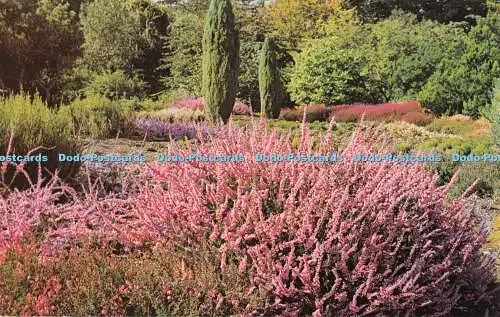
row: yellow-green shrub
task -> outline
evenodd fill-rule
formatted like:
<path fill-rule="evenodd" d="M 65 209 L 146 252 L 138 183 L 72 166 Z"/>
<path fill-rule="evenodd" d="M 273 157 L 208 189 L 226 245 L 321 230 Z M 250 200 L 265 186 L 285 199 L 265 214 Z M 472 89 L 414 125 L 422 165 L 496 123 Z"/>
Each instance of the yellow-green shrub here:
<path fill-rule="evenodd" d="M 72 120 L 75 134 L 80 135 L 89 136 L 96 139 L 104 139 L 109 137 L 113 137 L 117 135 L 126 135 L 129 131 L 130 124 L 133 120 L 134 108 L 138 102 L 131 100 L 111 100 L 104 96 L 98 95 L 91 95 L 86 98 L 76 100 L 69 105 L 63 107 L 62 111 Z"/>
<path fill-rule="evenodd" d="M 486 136 L 490 135 L 490 124 L 486 119 L 482 118 L 474 120 L 470 117 L 462 115 L 454 115 L 456 116 L 446 117 L 436 119 L 430 124 L 425 128 L 428 130 L 434 132 L 446 134 L 453 134 L 455 135 L 475 137 L 480 136 Z"/>
<path fill-rule="evenodd" d="M 460 171 L 457 179 L 451 188 L 449 194 L 452 197 L 458 197 L 470 186 L 477 181 L 474 187 L 475 192 L 482 196 L 492 196 L 496 202 L 500 197 L 500 170 L 498 164 L 487 162 L 472 162 L 460 164 Z"/>
<path fill-rule="evenodd" d="M 456 153 L 461 155 L 465 155 L 474 154 L 481 155 L 487 153 L 491 153 L 492 143 L 490 139 L 484 138 L 473 138 L 451 137 L 449 138 L 432 138 L 424 142 L 418 147 L 423 150 L 437 150 L 437 152 L 446 156 Z"/>
<path fill-rule="evenodd" d="M 25 155 L 32 151 L 31 156 L 40 154 L 48 156 L 48 161 L 42 163 L 43 171 L 42 176 L 47 176 L 57 170 L 62 178 L 68 178 L 75 174 L 79 166 L 75 164 L 65 163 L 60 164 L 57 160 L 58 153 L 74 153 L 80 151 L 80 145 L 73 132 L 73 125 L 70 118 L 65 116 L 64 112 L 49 108 L 37 94 L 32 98 L 27 95 L 13 95 L 0 99 L 0 153 L 5 155 L 12 136 L 10 154 Z M 26 187 L 28 183 L 26 177 L 22 175 L 14 176 L 15 167 L 11 165 L 4 171 L 0 171 L 6 183 L 16 187 Z M 37 178 L 38 164 L 33 162 L 26 165 L 26 170 L 33 181 Z"/>

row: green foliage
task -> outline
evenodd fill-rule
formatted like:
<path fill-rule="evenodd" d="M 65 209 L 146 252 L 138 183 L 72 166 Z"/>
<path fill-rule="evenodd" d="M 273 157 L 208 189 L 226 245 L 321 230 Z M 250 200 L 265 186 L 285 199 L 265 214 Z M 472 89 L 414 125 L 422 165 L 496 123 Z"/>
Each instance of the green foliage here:
<path fill-rule="evenodd" d="M 87 87 L 92 80 L 96 73 L 93 72 L 84 65 L 82 59 L 78 59 L 72 69 L 66 69 L 61 75 L 61 80 L 63 83 L 60 89 L 60 100 L 62 104 L 67 104 L 80 97 L 85 96 L 85 91 Z"/>
<path fill-rule="evenodd" d="M 162 52 L 169 22 L 166 11 L 157 5 L 148 1 L 136 0 L 127 1 L 113 0 L 96 0 L 85 4 L 80 15 L 85 41 L 83 45 L 84 54 L 83 58 L 85 63 L 91 70 L 99 73 L 121 71 L 130 76 L 140 71 L 152 90 L 157 92 L 159 78 L 164 75 L 165 70 L 159 69 Z"/>
<path fill-rule="evenodd" d="M 265 6 L 263 2 L 243 0 L 239 0 L 234 2 L 235 15 L 240 36 L 240 70 L 238 80 L 238 87 L 237 98 L 245 101 L 250 104 L 254 112 L 260 111 L 260 98 L 258 77 L 259 59 L 260 53 L 267 30 L 263 18 L 262 11 Z"/>
<path fill-rule="evenodd" d="M 95 75 L 86 90 L 89 95 L 102 95 L 110 99 L 114 100 L 122 98 L 131 98 L 135 96 L 140 97 L 144 97 L 145 82 L 140 79 L 136 74 L 132 77 L 128 77 L 123 71 L 119 70 L 112 73 L 108 72 L 103 72 L 105 73 Z"/>
<path fill-rule="evenodd" d="M 407 142 L 401 142 L 396 146 L 396 150 L 399 152 L 404 153 L 410 153 L 411 149 L 411 145 Z"/>
<path fill-rule="evenodd" d="M 95 139 L 103 139 L 120 135 L 126 135 L 130 132 L 130 128 L 133 117 L 134 111 L 141 107 L 133 100 L 112 100 L 100 95 L 91 95 L 86 98 L 76 100 L 69 105 L 61 108 L 61 112 L 73 121 L 73 130 L 76 135 L 89 136 Z"/>
<path fill-rule="evenodd" d="M 443 155 L 449 158 L 451 154 L 456 153 L 461 155 L 465 155 L 474 154 L 481 155 L 487 153 L 492 153 L 491 150 L 492 144 L 490 140 L 486 138 L 474 138 L 452 137 L 446 138 L 431 138 L 417 147 L 422 150 L 434 150 Z"/>
<path fill-rule="evenodd" d="M 177 89 L 175 90 L 167 90 L 164 92 L 159 96 L 159 100 L 163 105 L 168 107 L 172 105 L 179 100 L 192 98 L 193 96 L 190 91 L 182 89 Z"/>
<path fill-rule="evenodd" d="M 427 78 L 434 72 L 434 65 L 441 60 L 443 48 L 453 37 L 456 29 L 450 26 L 442 26 L 434 22 L 419 22 L 414 15 L 396 11 L 390 18 L 375 24 L 360 25 L 354 20 L 338 19 L 332 20 L 325 26 L 327 37 L 318 40 L 306 41 L 302 52 L 296 58 L 296 64 L 291 70 L 290 75 L 291 83 L 287 86 L 295 102 L 302 103 L 313 103 L 336 104 L 359 102 L 372 103 L 382 103 L 394 100 L 413 99 Z M 429 40 L 429 33 L 434 35 Z"/>
<path fill-rule="evenodd" d="M 31 1 L 17 0 L 1 0 L 0 5 L 0 53 L 0 90 L 7 90 L 13 93 L 24 91 L 33 94 L 38 90 L 42 97 L 52 105 L 60 102 L 59 89 L 65 83 L 61 79 L 61 75 L 66 69 L 71 68 L 73 62 L 79 55 L 82 38 L 76 13 L 72 11 L 67 1 L 51 0 L 35 0 Z"/>
<path fill-rule="evenodd" d="M 463 36 L 463 41 L 439 64 L 435 73 L 431 76 L 418 97 L 422 104 L 437 114 L 448 114 L 463 113 L 475 117 L 485 113 L 486 108 L 490 105 L 494 78 L 498 76 L 500 69 L 500 15 L 491 15 L 486 18 L 477 18 L 477 25 L 465 36 Z"/>
<path fill-rule="evenodd" d="M 129 73 L 133 73 L 133 63 L 141 54 L 139 42 L 141 37 L 141 33 L 138 12 L 131 10 L 126 1 L 116 0 L 95 0 L 85 5 L 81 14 L 81 22 L 85 41 L 83 45 L 85 62 L 91 69 L 98 72 L 107 71 L 123 70 Z"/>
<path fill-rule="evenodd" d="M 169 9 L 172 21 L 170 25 L 168 39 L 165 46 L 162 66 L 169 74 L 162 80 L 167 91 L 185 91 L 188 96 L 199 96 L 201 92 L 202 73 L 201 69 L 202 51 L 203 24 L 209 1 L 203 0 L 198 2 L 192 1 L 177 3 Z M 238 84 L 237 98 L 249 102 L 253 107 L 254 111 L 258 111 L 260 102 L 258 80 L 259 53 L 262 46 L 264 30 L 259 13 L 260 4 L 243 0 L 233 2 L 233 7 L 240 36 L 240 69 L 238 79 Z"/>
<path fill-rule="evenodd" d="M 409 12 L 416 14 L 420 18 L 425 18 L 431 20 L 436 20 L 440 22 L 445 23 L 452 21 L 464 21 L 468 15 L 484 15 L 486 12 L 486 0 L 451 0 L 437 1 L 415 0 L 344 0 L 343 3 L 347 7 L 356 7 L 361 17 L 365 20 L 372 20 L 383 19 L 390 15 L 392 10 L 397 7 Z"/>
<path fill-rule="evenodd" d="M 276 49 L 274 41 L 268 37 L 264 43 L 260 56 L 259 73 L 259 86 L 261 103 L 261 115 L 265 115 L 267 117 L 276 119 L 279 117 L 281 105 L 281 81 L 276 59 Z"/>
<path fill-rule="evenodd" d="M 341 33 L 337 36 L 333 36 L 319 40 L 310 40 L 304 43 L 302 51 L 295 58 L 295 66 L 289 71 L 290 82 L 287 88 L 292 98 L 296 103 L 303 104 L 315 103 L 324 104 L 330 104 L 351 103 L 357 101 L 362 101 L 365 89 L 366 75 L 362 71 L 366 61 L 366 57 L 360 49 L 361 38 L 366 37 L 361 27 L 354 27 L 352 32 Z"/>
<path fill-rule="evenodd" d="M 239 57 L 239 47 L 240 49 L 239 37 L 235 25 L 231 2 L 228 0 L 212 0 L 208 13 L 205 25 L 203 39 L 202 82 L 203 94 L 206 104 L 205 108 L 208 119 L 213 122 L 217 122 L 220 117 L 224 122 L 228 121 L 234 105 L 236 94 L 240 60 Z"/>
<path fill-rule="evenodd" d="M 141 53 L 140 58 L 135 61 L 134 66 L 134 75 L 140 72 L 144 80 L 147 84 L 148 91 L 151 93 L 158 93 L 164 88 L 160 80 L 166 75 L 167 71 L 161 67 L 162 63 L 162 56 L 165 44 L 169 35 L 169 31 L 170 19 L 168 13 L 165 7 L 155 2 L 148 0 L 133 0 L 133 9 L 139 12 L 139 22 L 141 33 L 140 42 L 140 46 Z"/>
<path fill-rule="evenodd" d="M 473 189 L 478 195 L 483 196 L 487 195 L 488 196 L 494 195 L 497 200 L 500 196 L 500 170 L 497 164 L 489 162 L 475 162 L 471 163 L 463 163 L 458 167 L 460 168 L 458 178 L 451 188 L 449 193 L 450 197 L 458 197 L 475 182 L 477 182 Z"/>
<path fill-rule="evenodd" d="M 310 103 L 337 104 L 358 102 L 373 103 L 382 103 L 394 100 L 404 100 L 418 98 L 426 108 L 439 115 L 461 113 L 476 117 L 484 113 L 490 103 L 493 80 L 499 73 L 500 53 L 500 14 L 491 14 L 485 18 L 477 18 L 477 24 L 467 33 L 463 32 L 466 25 L 454 24 L 443 25 L 433 21 L 419 21 L 416 16 L 396 10 L 389 18 L 373 24 L 358 24 L 354 21 L 334 20 L 326 26 L 327 36 L 321 39 L 304 41 L 301 53 L 296 56 L 296 64 L 289 72 L 290 82 L 287 87 L 296 103 Z"/>
<path fill-rule="evenodd" d="M 481 197 L 493 197 L 494 201 L 498 201 L 500 198 L 500 170 L 497 164 L 489 162 L 455 162 L 446 161 L 434 164 L 429 166 L 430 170 L 437 173 L 439 176 L 439 185 L 448 184 L 453 176 L 459 171 L 458 177 L 452 185 L 448 194 L 450 198 L 455 198 L 461 195 L 472 185 L 477 182 L 471 190 Z"/>
<path fill-rule="evenodd" d="M 321 38 L 325 33 L 325 21 L 347 15 L 349 19 L 354 19 L 354 11 L 351 10 L 347 11 L 342 8 L 342 0 L 329 0 L 325 1 L 311 0 L 276 0 L 270 2 L 264 12 L 264 20 L 268 28 L 274 37 L 278 40 L 280 44 L 288 48 L 294 49 L 298 47 L 301 41 L 306 39 Z"/>
<path fill-rule="evenodd" d="M 414 99 L 421 90 L 428 78 L 435 72 L 437 64 L 444 58 L 449 47 L 453 47 L 463 33 L 462 29 L 452 25 L 442 25 L 436 22 L 427 20 L 419 22 L 417 16 L 399 11 L 394 11 L 389 18 L 368 26 L 370 30 L 367 40 L 367 47 L 365 53 L 368 59 L 364 72 L 368 74 L 367 89 L 374 100 L 378 102 L 386 102 L 392 100 L 405 100 Z"/>
<path fill-rule="evenodd" d="M 242 39 L 240 51 L 240 57 L 241 61 L 240 66 L 240 71 L 238 79 L 239 86 L 238 87 L 237 97 L 248 102 L 256 112 L 260 109 L 259 75 L 259 58 L 262 47 L 262 42 L 250 40 L 244 40 Z"/>
<path fill-rule="evenodd" d="M 48 161 L 42 163 L 43 172 L 41 176 L 45 177 L 59 169 L 59 176 L 65 179 L 74 176 L 78 169 L 78 164 L 59 163 L 57 155 L 61 153 L 73 154 L 81 151 L 81 145 L 78 140 L 78 135 L 73 134 L 73 127 L 71 119 L 64 114 L 64 112 L 51 109 L 42 101 L 41 96 L 35 95 L 32 101 L 30 96 L 23 94 L 0 98 L 0 145 L 2 156 L 6 153 L 11 136 L 13 136 L 10 154 L 26 156 L 31 150 L 31 155 L 48 155 Z M 14 187 L 24 187 L 28 185 L 27 180 L 23 175 L 14 176 L 14 168 L 12 167 L 2 176 L 6 177 L 7 183 L 13 182 Z M 37 181 L 38 165 L 35 161 L 26 165 L 27 171 L 31 180 Z"/>
<path fill-rule="evenodd" d="M 199 95 L 201 92 L 201 81 L 202 77 L 201 66 L 202 47 L 203 25 L 203 14 L 182 9 L 172 10 L 172 15 L 173 21 L 169 28 L 169 36 L 165 46 L 164 54 L 162 62 L 162 68 L 168 70 L 168 75 L 163 80 L 164 85 L 167 90 L 183 90 L 188 92 L 193 95 Z"/>

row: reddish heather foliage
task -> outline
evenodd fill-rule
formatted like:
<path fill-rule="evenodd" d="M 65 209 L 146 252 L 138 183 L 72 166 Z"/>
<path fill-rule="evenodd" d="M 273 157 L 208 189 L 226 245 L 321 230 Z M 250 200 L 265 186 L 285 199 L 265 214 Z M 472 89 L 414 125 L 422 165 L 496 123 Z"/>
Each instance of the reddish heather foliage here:
<path fill-rule="evenodd" d="M 293 109 L 283 109 L 281 114 L 281 118 L 288 121 L 296 121 L 301 122 L 304 118 L 304 110 L 306 115 L 304 119 L 308 122 L 319 121 L 324 121 L 328 120 L 331 109 L 324 105 L 310 105 L 304 106 L 297 107 Z"/>
<path fill-rule="evenodd" d="M 31 294 L 27 294 L 27 308 L 26 306 L 23 312 L 23 315 L 48 315 L 52 313 L 51 304 L 51 298 L 55 295 L 60 291 L 62 287 L 59 279 L 57 276 L 53 276 L 46 282 L 43 288 L 36 292 L 41 294 L 34 296 Z"/>
<path fill-rule="evenodd" d="M 415 112 L 423 113 L 423 109 L 417 101 L 410 101 L 403 103 L 391 103 L 375 105 L 354 105 L 332 106 L 331 115 L 339 122 L 359 121 L 363 116 L 365 120 L 374 121 L 379 121 L 400 120 L 406 113 Z"/>
<path fill-rule="evenodd" d="M 199 110 L 203 109 L 204 103 L 204 99 L 201 97 L 197 98 L 194 98 L 182 99 L 175 102 L 174 105 L 177 108 L 186 108 L 194 110 Z"/>
<path fill-rule="evenodd" d="M 400 120 L 420 126 L 424 126 L 432 122 L 434 118 L 433 116 L 422 112 L 408 112 L 402 116 Z"/>
<path fill-rule="evenodd" d="M 344 161 L 330 164 L 296 162 L 278 163 L 257 163 L 253 158 L 259 153 L 266 155 L 283 153 L 324 154 L 335 152 L 327 134 L 323 135 L 320 149 L 313 148 L 314 139 L 304 125 L 298 150 L 292 149 L 290 137 L 267 131 L 263 123 L 249 130 L 241 130 L 231 126 L 219 127 L 216 138 L 207 141 L 202 138 L 196 147 L 187 142 L 183 148 L 172 141 L 165 152 L 170 154 L 231 155 L 238 153 L 246 156 L 248 161 L 219 163 L 189 162 L 151 165 L 149 169 L 132 171 L 137 184 L 123 186 L 124 195 L 99 198 L 91 191 L 81 198 L 69 192 L 71 203 L 56 205 L 53 188 L 37 188 L 0 199 L 1 224 L 3 229 L 0 242 L 4 248 L 17 238 L 40 227 L 43 219 L 49 219 L 43 253 L 48 255 L 61 249 L 73 238 L 82 236 L 97 239 L 103 243 L 117 239 L 129 246 L 168 240 L 185 248 L 195 249 L 208 240 L 220 249 L 221 270 L 226 270 L 228 259 L 239 262 L 240 270 L 250 275 L 253 286 L 269 295 L 266 304 L 258 309 L 258 313 L 293 316 L 344 316 L 376 314 L 445 314 L 460 306 L 481 303 L 491 303 L 493 296 L 488 293 L 488 287 L 494 279 L 494 262 L 480 252 L 488 233 L 480 217 L 474 213 L 474 202 L 463 197 L 447 204 L 445 198 L 449 187 L 437 187 L 437 176 L 427 172 L 421 164 L 403 166 L 393 162 L 374 164 L 356 162 L 351 159 L 355 153 L 375 152 L 376 141 L 370 138 L 371 132 L 356 131 L 350 144 L 343 152 Z"/>

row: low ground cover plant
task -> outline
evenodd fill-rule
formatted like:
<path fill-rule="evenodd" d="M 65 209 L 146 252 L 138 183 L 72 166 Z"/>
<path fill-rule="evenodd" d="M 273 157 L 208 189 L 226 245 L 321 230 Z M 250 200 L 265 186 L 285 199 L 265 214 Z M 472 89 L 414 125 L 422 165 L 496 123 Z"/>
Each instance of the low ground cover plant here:
<path fill-rule="evenodd" d="M 152 119 L 138 119 L 135 124 L 139 136 L 148 140 L 178 140 L 186 138 L 189 139 L 193 139 L 197 138 L 199 129 L 203 130 L 202 134 L 207 134 L 209 130 L 208 126 L 204 124 L 197 124 L 194 122 L 187 121 L 183 122 L 168 122 Z"/>
<path fill-rule="evenodd" d="M 105 249 L 85 244 L 79 249 L 61 253 L 57 261 L 41 264 L 32 240 L 24 245 L 9 253 L 3 264 L 3 269 L 0 275 L 0 311 L 20 315 L 82 315 L 87 314 L 103 316 L 130 315 L 204 316 L 213 315 L 225 315 L 245 311 L 245 307 L 258 302 L 262 299 L 254 295 L 246 295 L 249 277 L 238 273 L 237 264 L 230 264 L 227 270 L 221 274 L 217 264 L 218 258 L 218 249 L 207 245 L 194 252 L 180 249 L 168 244 L 159 244 L 153 249 L 136 250 L 120 255 L 114 254 L 111 249 Z M 226 300 L 219 301 L 224 295 Z"/>
<path fill-rule="evenodd" d="M 321 105 L 313 105 L 297 107 L 292 109 L 283 109 L 281 118 L 288 121 L 296 121 L 301 122 L 303 118 L 305 109 L 307 122 L 320 121 L 328 121 L 332 119 L 338 122 L 359 122 L 363 119 L 369 121 L 391 121 L 400 120 L 419 125 L 425 125 L 431 122 L 433 118 L 431 115 L 426 114 L 418 102 L 414 101 L 400 103 L 392 103 L 373 105 L 358 104 L 352 105 L 327 106 Z"/>
<path fill-rule="evenodd" d="M 414 111 L 416 112 L 409 112 L 401 116 L 400 120 L 406 122 L 414 124 L 418 126 L 425 126 L 432 122 L 433 118 L 431 115 L 422 112 L 418 112 Z"/>
<path fill-rule="evenodd" d="M 399 103 L 390 103 L 375 105 L 354 105 L 334 106 L 332 107 L 331 116 L 335 118 L 336 121 L 345 122 L 353 122 L 360 121 L 362 117 L 366 120 L 371 121 L 390 121 L 399 120 L 406 116 L 406 120 L 402 121 L 416 121 L 411 123 L 421 122 L 424 115 L 425 117 L 424 111 L 420 104 L 414 100 L 409 102 Z M 421 114 L 418 119 L 417 118 L 413 119 L 411 116 L 415 117 L 417 113 Z"/>
<path fill-rule="evenodd" d="M 287 121 L 294 121 L 301 122 L 304 118 L 304 110 L 305 112 L 305 118 L 306 122 L 322 121 L 326 121 L 328 120 L 331 109 L 325 105 L 321 105 L 315 104 L 317 105 L 300 106 L 292 109 L 288 108 L 286 109 L 282 109 L 280 118 Z"/>
<path fill-rule="evenodd" d="M 417 145 L 417 149 L 427 151 L 425 152 L 433 151 L 441 154 L 448 158 L 449 158 L 454 154 L 467 155 L 471 154 L 478 155 L 482 155 L 486 153 L 492 153 L 492 147 L 493 145 L 491 139 L 485 138 L 477 139 L 479 138 L 461 137 L 450 137 L 446 138 L 440 137 L 435 137 L 427 140 L 421 144 Z"/>
<path fill-rule="evenodd" d="M 357 130 L 342 153 L 346 160 L 332 164 L 292 161 L 280 164 L 256 162 L 252 159 L 208 163 L 198 160 L 181 163 L 143 165 L 131 171 L 134 182 L 123 184 L 122 193 L 99 197 L 91 190 L 81 196 L 54 179 L 49 185 L 0 197 L 1 226 L 0 243 L 3 263 L 11 263 L 11 269 L 0 272 L 3 285 L 22 285 L 21 296 L 13 299 L 16 290 L 0 288 L 1 314 L 14 314 L 19 311 L 12 307 L 46 308 L 45 315 L 59 310 L 71 315 L 77 311 L 70 300 L 85 289 L 98 296 L 89 306 L 78 308 L 81 313 L 109 312 L 120 314 L 134 311 L 186 315 L 202 311 L 218 314 L 260 314 L 302 316 L 358 316 L 363 314 L 402 315 L 456 314 L 458 310 L 493 309 L 495 294 L 490 291 L 495 278 L 494 260 L 480 250 L 489 235 L 485 219 L 474 211 L 475 199 L 463 196 L 447 202 L 446 197 L 451 185 L 437 186 L 438 176 L 428 172 L 422 164 L 407 165 L 403 169 L 399 163 L 367 164 L 348 159 L 356 154 L 375 151 L 374 132 Z M 23 252 L 23 240 L 36 235 L 34 249 L 44 267 L 64 265 L 61 259 L 75 256 L 89 245 L 132 259 L 132 254 L 154 250 L 167 243 L 177 250 L 200 255 L 205 250 L 214 250 L 215 259 L 178 267 L 170 261 L 183 264 L 182 257 L 171 256 L 164 269 L 181 272 L 168 281 L 181 286 L 165 289 L 164 297 L 147 298 L 135 294 L 158 294 L 164 274 L 158 274 L 142 283 L 127 279 L 131 273 L 120 273 L 126 266 L 110 263 L 109 254 L 102 260 L 89 260 L 96 278 L 76 279 L 74 274 L 42 275 L 45 271 L 33 266 L 40 276 L 38 284 L 24 282 L 10 283 L 12 274 L 19 267 L 20 281 L 30 280 L 12 258 Z M 321 147 L 304 124 L 297 148 L 292 147 L 290 136 L 269 131 L 262 122 L 249 131 L 231 126 L 217 127 L 217 137 L 199 140 L 198 145 L 171 143 L 164 149 L 165 154 L 232 155 L 237 152 L 251 159 L 258 154 L 294 153 L 308 155 L 335 153 L 329 133 L 319 136 Z M 178 296 L 191 289 L 202 291 L 200 295 Z M 66 204 L 56 204 L 60 194 L 69 197 Z M 133 265 L 149 265 L 145 258 Z M 210 272 L 217 272 L 216 285 Z M 175 299 L 175 310 L 168 304 Z M 66 290 L 72 296 L 62 296 Z M 213 286 L 214 292 L 205 292 Z"/>
<path fill-rule="evenodd" d="M 428 125 L 427 128 L 430 131 L 446 134 L 460 135 L 466 137 L 479 137 L 490 136 L 490 128 L 491 124 L 487 119 L 483 118 L 476 120 L 468 116 L 460 115 L 454 115 L 454 116 L 438 118 Z"/>
<path fill-rule="evenodd" d="M 376 128 L 380 131 L 389 135 L 392 140 L 394 144 L 404 143 L 409 144 L 412 149 L 418 144 L 420 144 L 433 138 L 444 137 L 444 135 L 436 132 L 432 132 L 423 127 L 418 126 L 404 121 L 396 121 L 387 123 L 382 123 Z"/>

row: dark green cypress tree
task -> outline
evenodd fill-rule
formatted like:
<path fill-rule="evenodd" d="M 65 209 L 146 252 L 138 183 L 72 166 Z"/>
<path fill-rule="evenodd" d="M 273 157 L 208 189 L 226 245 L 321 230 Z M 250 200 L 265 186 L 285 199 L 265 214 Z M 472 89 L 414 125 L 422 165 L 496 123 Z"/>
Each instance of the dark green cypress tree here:
<path fill-rule="evenodd" d="M 280 114 L 282 90 L 280 76 L 278 69 L 276 55 L 276 46 L 273 40 L 267 37 L 261 51 L 259 70 L 259 85 L 261 105 L 261 115 L 270 118 L 278 118 Z"/>
<path fill-rule="evenodd" d="M 230 0 L 212 0 L 209 8 L 204 30 L 203 43 L 202 78 L 202 90 L 205 101 L 205 110 L 207 119 L 213 122 L 217 122 L 221 117 L 225 124 L 227 123 L 233 108 L 236 96 L 240 60 L 239 57 L 239 37 L 235 25 L 235 20 Z"/>

